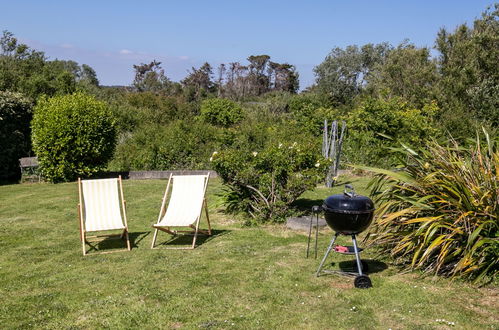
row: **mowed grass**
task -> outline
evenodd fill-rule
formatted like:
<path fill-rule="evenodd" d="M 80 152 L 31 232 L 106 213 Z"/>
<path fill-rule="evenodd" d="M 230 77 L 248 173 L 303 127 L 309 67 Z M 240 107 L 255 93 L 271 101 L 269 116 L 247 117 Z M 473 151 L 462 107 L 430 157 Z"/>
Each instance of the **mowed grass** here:
<path fill-rule="evenodd" d="M 193 250 L 165 250 L 164 245 L 154 250 L 149 249 L 152 238 L 151 224 L 156 221 L 166 180 L 124 181 L 124 190 L 133 248 L 130 252 L 82 256 L 77 217 L 77 184 L 29 184 L 0 186 L 0 327 L 8 329 L 35 328 L 148 328 L 295 329 L 444 329 L 450 327 L 449 322 L 454 322 L 455 328 L 474 329 L 498 329 L 498 288 L 478 288 L 460 282 L 421 276 L 409 273 L 402 274 L 388 265 L 384 259 L 367 250 L 362 254 L 372 269 L 370 274 L 374 287 L 368 290 L 354 289 L 352 278 L 330 275 L 315 277 L 314 273 L 332 235 L 328 228 L 319 234 L 319 259 L 305 258 L 307 232 L 290 231 L 283 226 L 242 227 L 239 220 L 223 213 L 217 193 L 221 188 L 219 181 L 212 178 L 208 192 L 210 215 L 215 235 Z M 339 187 L 332 190 L 323 188 L 305 194 L 298 204 L 304 210 L 328 195 L 342 191 Z M 346 264 L 352 258 L 334 254 L 328 259 L 327 268 L 333 269 Z M 351 181 L 360 193 L 365 193 L 366 178 L 342 178 Z M 166 242 L 168 236 L 161 232 L 158 243 Z"/>

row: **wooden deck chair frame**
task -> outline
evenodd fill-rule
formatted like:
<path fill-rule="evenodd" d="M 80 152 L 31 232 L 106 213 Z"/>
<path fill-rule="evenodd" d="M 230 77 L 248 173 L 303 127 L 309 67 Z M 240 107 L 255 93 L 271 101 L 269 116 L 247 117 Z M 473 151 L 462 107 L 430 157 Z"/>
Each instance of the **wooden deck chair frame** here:
<path fill-rule="evenodd" d="M 120 175 L 117 180 L 119 189 L 119 198 L 121 201 L 121 205 L 120 210 L 122 213 L 122 218 L 124 226 L 122 233 L 118 234 L 106 234 L 90 236 L 87 236 L 87 233 L 92 231 L 87 231 L 85 227 L 83 204 L 84 206 L 82 181 L 80 177 L 78 180 L 79 202 L 78 206 L 78 213 L 80 228 L 80 239 L 82 243 L 82 250 L 85 257 L 89 253 L 86 250 L 86 244 L 89 243 L 100 242 L 106 239 L 113 238 L 117 238 L 121 239 L 125 238 L 126 243 L 126 247 L 124 249 L 109 251 L 104 251 L 93 253 L 91 255 L 98 254 L 104 254 L 125 251 L 125 250 L 130 251 L 131 249 L 127 222 L 126 211 L 126 202 L 124 198 L 122 184 L 122 180 Z M 117 230 L 115 229 L 108 229 L 111 230 Z"/>
<path fill-rule="evenodd" d="M 168 192 L 173 179 L 173 185 L 175 185 L 175 176 L 170 174 L 159 214 L 157 223 L 153 225 L 155 229 L 151 246 L 151 249 L 156 249 L 155 244 L 159 230 L 175 236 L 179 233 L 183 233 L 185 235 L 193 235 L 192 245 L 189 247 L 165 247 L 165 249 L 195 249 L 197 237 L 199 233 L 210 236 L 212 235 L 206 199 L 206 191 L 209 178 L 209 173 L 207 173 L 204 180 L 203 195 L 203 200 L 202 205 L 195 221 L 188 226 L 163 226 L 159 225 L 162 219 L 165 215 L 167 211 L 167 207 L 166 203 L 168 198 Z M 208 227 L 207 231 L 199 228 L 199 227 L 203 209 L 204 209 Z M 190 228 L 190 230 L 172 230 L 173 227 L 177 228 L 186 227 Z"/>

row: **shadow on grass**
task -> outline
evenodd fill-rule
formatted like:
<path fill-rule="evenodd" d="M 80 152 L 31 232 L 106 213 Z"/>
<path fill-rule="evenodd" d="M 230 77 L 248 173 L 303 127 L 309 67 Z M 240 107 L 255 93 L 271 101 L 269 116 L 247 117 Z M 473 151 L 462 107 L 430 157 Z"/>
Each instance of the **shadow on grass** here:
<path fill-rule="evenodd" d="M 388 268 L 387 264 L 383 262 L 377 260 L 367 259 L 362 259 L 364 265 L 367 265 L 367 270 L 362 269 L 364 273 L 368 274 L 372 274 L 382 272 Z M 357 267 L 355 258 L 354 260 L 340 261 L 338 264 L 339 269 L 343 272 L 357 272 Z M 331 264 L 334 265 L 334 262 Z"/>
<path fill-rule="evenodd" d="M 140 247 L 139 243 L 145 238 L 152 233 L 149 231 L 147 232 L 133 232 L 129 233 L 129 237 L 132 249 L 134 248 L 138 248 Z"/>
<path fill-rule="evenodd" d="M 174 236 L 158 231 L 158 239 L 155 248 L 167 247 L 184 248 L 182 247 L 188 248 L 192 245 L 193 235 L 191 234 L 181 234 Z M 196 246 L 202 245 L 214 239 L 229 233 L 231 230 L 218 230 L 212 229 L 212 235 L 209 236 L 201 233 L 198 234 L 196 242 Z M 166 241 L 162 241 L 165 239 L 165 236 L 169 236 Z"/>
<path fill-rule="evenodd" d="M 88 242 L 85 244 L 91 248 L 86 252 L 112 252 L 121 250 L 126 248 L 126 242 L 124 238 L 106 238 L 101 241 L 97 242 Z M 146 237 L 151 233 L 149 232 L 130 232 L 129 237 L 131 249 L 139 248 L 139 243 Z"/>

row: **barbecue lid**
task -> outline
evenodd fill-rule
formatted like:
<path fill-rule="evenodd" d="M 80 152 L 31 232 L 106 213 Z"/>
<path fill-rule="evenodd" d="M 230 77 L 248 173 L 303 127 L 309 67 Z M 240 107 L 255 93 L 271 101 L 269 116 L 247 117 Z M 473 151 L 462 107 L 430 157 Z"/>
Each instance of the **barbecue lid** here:
<path fill-rule="evenodd" d="M 348 213 L 358 213 L 356 214 L 374 212 L 374 204 L 370 198 L 361 195 L 357 195 L 351 185 L 345 185 L 345 189 L 343 194 L 338 194 L 332 195 L 326 198 L 322 206 L 324 210 L 329 212 Z"/>

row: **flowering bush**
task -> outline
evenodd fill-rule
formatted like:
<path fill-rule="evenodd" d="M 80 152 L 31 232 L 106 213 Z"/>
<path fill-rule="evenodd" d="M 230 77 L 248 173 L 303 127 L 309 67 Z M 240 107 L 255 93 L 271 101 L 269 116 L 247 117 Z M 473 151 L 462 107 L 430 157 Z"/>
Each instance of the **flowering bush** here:
<path fill-rule="evenodd" d="M 242 151 L 238 149 L 231 149 L 213 153 L 212 157 L 213 167 L 218 173 L 227 189 L 224 197 L 227 209 L 231 212 L 244 212 L 250 215 L 257 221 L 265 221 L 269 220 L 278 221 L 284 218 L 289 212 L 290 204 L 298 198 L 304 191 L 314 188 L 317 183 L 323 179 L 327 164 L 317 151 L 318 147 L 309 143 L 298 144 L 298 142 L 288 143 L 271 144 L 258 151 Z"/>

